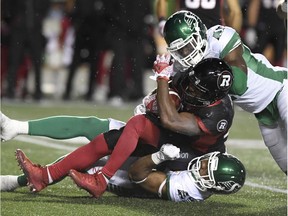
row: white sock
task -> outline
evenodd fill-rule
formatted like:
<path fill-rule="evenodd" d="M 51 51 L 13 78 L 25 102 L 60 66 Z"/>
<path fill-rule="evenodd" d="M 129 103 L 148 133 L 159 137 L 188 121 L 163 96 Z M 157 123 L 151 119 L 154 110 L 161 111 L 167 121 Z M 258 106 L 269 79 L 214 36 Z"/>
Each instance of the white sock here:
<path fill-rule="evenodd" d="M 22 121 L 12 120 L 14 126 L 15 125 L 17 128 L 18 134 L 27 135 L 28 133 L 29 128 L 28 121 Z"/>
<path fill-rule="evenodd" d="M 106 177 L 104 173 L 101 171 L 99 171 L 99 174 L 103 174 L 102 175 L 104 178 L 107 184 L 109 183 L 109 181 L 108 177 Z"/>

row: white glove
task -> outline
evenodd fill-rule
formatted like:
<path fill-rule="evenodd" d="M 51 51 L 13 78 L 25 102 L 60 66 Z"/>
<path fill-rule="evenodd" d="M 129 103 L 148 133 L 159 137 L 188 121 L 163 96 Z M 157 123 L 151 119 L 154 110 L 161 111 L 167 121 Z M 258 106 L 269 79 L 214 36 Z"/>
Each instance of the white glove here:
<path fill-rule="evenodd" d="M 153 80 L 157 80 L 158 77 L 161 77 L 165 79 L 169 80 L 170 77 L 173 73 L 173 65 L 170 65 L 170 61 L 171 57 L 170 54 L 164 54 L 162 55 L 157 55 L 156 59 L 154 62 L 153 68 L 152 71 L 154 72 L 154 76 L 150 76 L 151 79 Z"/>
<path fill-rule="evenodd" d="M 134 116 L 137 115 L 145 114 L 146 113 L 146 109 L 144 104 L 143 103 L 138 105 L 137 105 L 134 110 Z"/>
<path fill-rule="evenodd" d="M 252 49 L 256 47 L 257 41 L 258 39 L 256 30 L 253 28 L 249 28 L 246 30 L 245 37 L 245 41 L 248 46 L 248 47 Z"/>
<path fill-rule="evenodd" d="M 148 95 L 143 98 L 142 102 L 144 106 L 146 111 L 149 111 L 153 113 L 157 114 L 158 112 L 157 98 L 157 94 L 156 92 L 152 94 L 150 94 Z"/>
<path fill-rule="evenodd" d="M 167 160 L 174 160 L 180 157 L 180 148 L 177 147 L 171 144 L 164 144 L 158 152 L 152 154 L 151 157 L 152 161 L 157 165 Z"/>

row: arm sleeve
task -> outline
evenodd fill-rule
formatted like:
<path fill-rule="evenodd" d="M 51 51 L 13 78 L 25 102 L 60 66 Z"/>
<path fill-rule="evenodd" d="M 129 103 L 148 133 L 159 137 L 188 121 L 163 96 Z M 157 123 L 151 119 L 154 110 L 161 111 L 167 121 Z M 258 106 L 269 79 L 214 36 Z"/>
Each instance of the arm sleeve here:
<path fill-rule="evenodd" d="M 229 92 L 231 94 L 237 95 L 241 95 L 245 93 L 248 87 L 247 86 L 247 79 L 248 79 L 246 74 L 239 68 L 235 66 L 232 66 L 232 70 L 234 78 L 234 79 L 233 83 Z M 238 80 L 237 81 L 237 82 L 234 81 Z"/>

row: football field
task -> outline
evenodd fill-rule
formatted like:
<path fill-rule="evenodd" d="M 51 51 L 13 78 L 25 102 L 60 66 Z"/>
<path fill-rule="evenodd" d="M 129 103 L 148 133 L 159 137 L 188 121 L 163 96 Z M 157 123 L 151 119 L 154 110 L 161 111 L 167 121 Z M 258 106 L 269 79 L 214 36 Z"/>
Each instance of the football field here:
<path fill-rule="evenodd" d="M 72 180 L 68 177 L 61 182 L 45 189 L 37 194 L 33 194 L 25 187 L 12 192 L 1 192 L 1 216 L 32 216 L 36 215 L 43 216 L 70 215 L 81 216 L 93 215 L 102 216 L 111 215 L 115 216 L 122 215 L 143 215 L 178 216 L 183 215 L 212 216 L 216 215 L 271 216 L 282 216 L 287 215 L 287 182 L 286 176 L 275 163 L 262 141 L 256 121 L 253 115 L 236 109 L 233 125 L 230 131 L 227 151 L 240 159 L 246 167 L 247 176 L 245 185 L 238 193 L 230 195 L 213 195 L 204 202 L 182 203 L 175 203 L 163 200 L 131 198 L 119 197 L 107 192 L 99 199 L 90 198 L 87 192 L 76 187 Z M 96 115 L 103 118 L 110 117 L 125 121 L 132 115 L 135 103 L 118 108 L 101 105 L 96 105 L 92 103 L 70 102 L 65 103 L 48 101 L 39 104 L 29 103 L 14 103 L 2 102 L 1 111 L 9 117 L 21 120 L 42 118 L 54 115 L 72 115 L 83 116 Z M 54 140 L 46 138 L 21 136 L 16 139 L 1 143 L 1 175 L 16 174 L 22 174 L 15 160 L 14 152 L 18 148 L 22 149 L 32 161 L 43 165 L 52 162 L 60 156 L 71 151 L 83 143 L 83 139 L 64 141 Z"/>

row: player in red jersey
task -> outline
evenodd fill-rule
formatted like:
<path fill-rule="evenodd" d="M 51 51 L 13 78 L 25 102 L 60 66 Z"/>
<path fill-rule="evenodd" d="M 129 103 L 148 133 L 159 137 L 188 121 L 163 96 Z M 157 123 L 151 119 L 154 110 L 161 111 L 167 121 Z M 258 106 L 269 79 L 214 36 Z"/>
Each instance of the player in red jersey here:
<path fill-rule="evenodd" d="M 183 105 L 183 110 L 179 112 L 173 106 L 173 102 L 169 96 L 169 87 L 168 83 L 170 74 L 166 74 L 169 69 L 169 64 L 165 67 L 156 67 L 166 62 L 163 58 L 155 62 L 154 69 L 158 84 L 157 93 L 157 99 L 160 117 L 150 112 L 132 117 L 122 129 L 118 130 L 113 130 L 98 136 L 91 142 L 87 145 L 83 146 L 71 153 L 61 161 L 50 166 L 40 168 L 35 165 L 23 154 L 17 154 L 18 161 L 24 172 L 27 176 L 31 186 L 34 191 L 40 191 L 50 183 L 67 175 L 70 169 L 74 169 L 80 171 L 89 167 L 103 156 L 111 154 L 110 158 L 101 171 L 99 171 L 93 175 L 86 175 L 83 181 L 74 180 L 78 185 L 86 190 L 95 197 L 101 196 L 106 190 L 108 179 L 112 177 L 115 173 L 130 155 L 142 156 L 143 153 L 154 152 L 163 144 L 168 143 L 172 143 L 187 152 L 187 157 L 181 159 L 170 169 L 183 169 L 183 164 L 187 165 L 191 157 L 213 151 L 218 150 L 221 152 L 225 152 L 224 142 L 227 137 L 228 130 L 232 123 L 233 115 L 233 109 L 231 101 L 227 94 L 232 83 L 233 77 L 230 68 L 222 61 L 214 59 L 208 59 L 201 63 L 197 66 L 184 73 L 184 77 L 173 78 L 176 85 L 171 84 L 179 93 L 182 99 Z M 222 67 L 221 71 L 214 69 L 212 76 L 210 70 L 203 71 L 203 65 L 212 65 L 217 68 Z M 157 163 L 161 163 L 161 158 L 158 154 L 154 154 L 154 159 Z M 147 152 L 143 152 L 144 147 Z M 172 122 L 170 117 L 173 117 Z"/>

